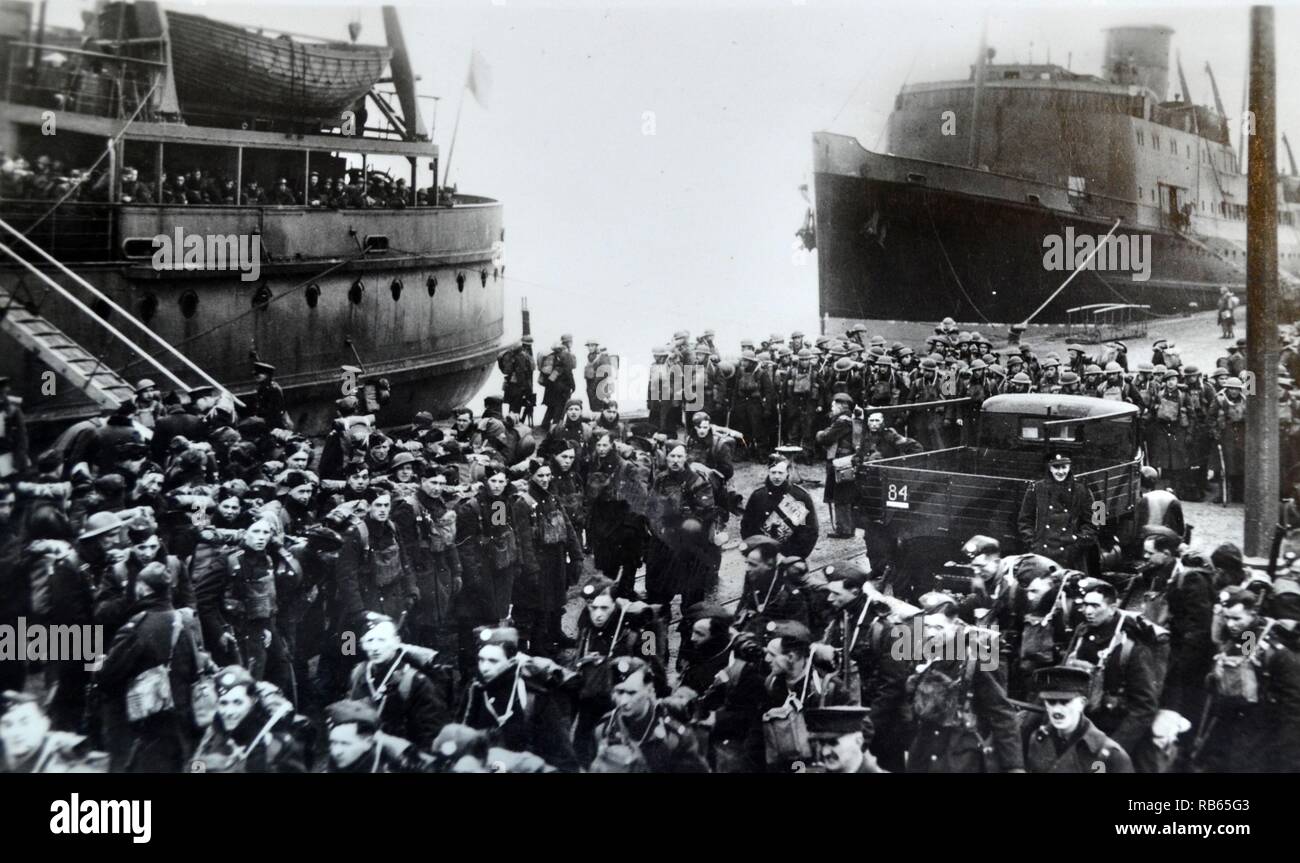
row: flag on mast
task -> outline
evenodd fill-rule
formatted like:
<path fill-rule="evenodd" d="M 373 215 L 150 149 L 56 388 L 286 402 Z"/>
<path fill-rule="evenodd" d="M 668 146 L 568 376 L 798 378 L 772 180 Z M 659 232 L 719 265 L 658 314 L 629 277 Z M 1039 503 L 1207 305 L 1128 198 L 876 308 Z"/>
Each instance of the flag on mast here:
<path fill-rule="evenodd" d="M 483 56 L 476 48 L 472 50 L 467 82 L 466 86 L 480 106 L 486 109 L 489 105 L 492 82 L 492 69 Z"/>

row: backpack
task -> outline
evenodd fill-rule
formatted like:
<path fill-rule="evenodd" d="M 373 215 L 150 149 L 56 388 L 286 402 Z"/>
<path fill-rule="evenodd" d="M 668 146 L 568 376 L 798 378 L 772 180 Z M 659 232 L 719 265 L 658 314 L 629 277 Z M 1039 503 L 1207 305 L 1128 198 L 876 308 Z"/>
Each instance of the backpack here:
<path fill-rule="evenodd" d="M 1269 621 L 1261 634 L 1254 650 L 1247 654 L 1239 655 L 1217 654 L 1208 681 L 1216 697 L 1229 704 L 1239 706 L 1258 704 L 1261 699 L 1261 676 L 1262 660 L 1259 652 L 1275 621 Z"/>

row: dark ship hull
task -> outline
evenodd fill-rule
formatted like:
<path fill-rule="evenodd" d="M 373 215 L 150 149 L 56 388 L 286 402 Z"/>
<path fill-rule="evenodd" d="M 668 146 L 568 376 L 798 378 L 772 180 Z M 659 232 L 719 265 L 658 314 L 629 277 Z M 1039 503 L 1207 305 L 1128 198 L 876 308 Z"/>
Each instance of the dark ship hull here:
<path fill-rule="evenodd" d="M 1088 217 L 1041 203 L 1051 192 L 1035 184 L 958 167 L 869 153 L 850 139 L 822 133 L 815 136 L 816 247 L 818 251 L 821 313 L 833 319 L 937 320 L 949 315 L 958 321 L 1012 323 L 1024 320 L 1062 284 L 1071 272 L 1045 269 L 1043 239 L 1049 235 L 1106 235 L 1115 219 Z M 1131 237 L 1150 236 L 1150 278 L 1137 282 L 1130 271 L 1083 270 L 1033 320 L 1040 323 L 1066 322 L 1069 308 L 1096 303 L 1148 304 L 1154 314 L 1176 314 L 1215 307 L 1221 285 L 1245 293 L 1245 248 L 1206 237 L 1124 224 L 1118 230 Z M 1296 272 L 1300 248 L 1282 237 L 1282 269 Z M 856 151 L 854 171 L 834 163 L 848 151 Z"/>

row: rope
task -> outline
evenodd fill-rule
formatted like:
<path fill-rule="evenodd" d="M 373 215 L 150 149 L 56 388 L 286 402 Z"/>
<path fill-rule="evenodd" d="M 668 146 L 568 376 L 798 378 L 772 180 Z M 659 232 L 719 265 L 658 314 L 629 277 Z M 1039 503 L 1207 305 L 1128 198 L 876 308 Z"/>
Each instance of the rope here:
<path fill-rule="evenodd" d="M 930 207 L 928 190 L 924 195 L 924 200 L 927 216 L 946 263 L 960 292 L 985 325 L 991 323 L 975 303 L 964 287 L 954 268 L 938 231 Z"/>
<path fill-rule="evenodd" d="M 44 214 L 23 231 L 24 236 L 28 235 L 58 209 L 81 184 L 77 184 L 69 188 L 60 199 L 53 204 Z M 112 139 L 113 147 L 119 142 L 142 109 L 147 105 L 158 85 L 158 81 L 156 80 L 146 96 L 137 107 L 135 111 L 122 128 Z M 110 151 L 110 147 L 105 147 L 100 155 L 86 172 L 86 176 L 90 176 Z M 114 178 L 109 177 L 110 188 Z"/>

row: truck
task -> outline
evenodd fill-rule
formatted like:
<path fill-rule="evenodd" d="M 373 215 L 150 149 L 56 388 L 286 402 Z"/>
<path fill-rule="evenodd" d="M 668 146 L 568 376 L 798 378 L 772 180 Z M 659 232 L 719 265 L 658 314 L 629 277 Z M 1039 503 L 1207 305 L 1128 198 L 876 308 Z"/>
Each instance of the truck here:
<path fill-rule="evenodd" d="M 958 559 L 963 543 L 980 533 L 1000 540 L 1004 554 L 1026 552 L 1016 526 L 1021 503 L 1032 483 L 1047 477 L 1046 462 L 1056 452 L 1071 456 L 1074 476 L 1088 484 L 1096 503 L 1091 517 L 1105 543 L 1127 537 L 1133 530 L 1135 509 L 1140 499 L 1140 442 L 1137 407 L 1128 403 L 1076 395 L 1030 393 L 997 395 L 984 401 L 977 412 L 969 413 L 977 425 L 970 445 L 855 463 L 855 518 L 864 530 L 872 569 L 892 567 L 890 582 L 899 596 L 916 596 L 930 588 L 934 573 L 948 561 Z"/>

